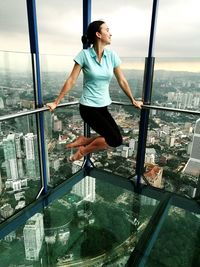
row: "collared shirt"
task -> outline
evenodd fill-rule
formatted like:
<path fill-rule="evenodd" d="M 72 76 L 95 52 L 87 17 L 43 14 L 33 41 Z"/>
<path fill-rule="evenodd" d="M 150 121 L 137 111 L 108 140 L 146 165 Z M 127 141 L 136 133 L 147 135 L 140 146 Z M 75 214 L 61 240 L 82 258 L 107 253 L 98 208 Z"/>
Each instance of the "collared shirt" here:
<path fill-rule="evenodd" d="M 103 107 L 111 104 L 111 100 L 109 92 L 109 85 L 113 75 L 113 69 L 119 66 L 121 62 L 118 56 L 112 50 L 104 49 L 103 55 L 100 62 L 99 62 L 95 51 L 93 47 L 87 49 L 83 49 L 73 60 L 82 67 L 84 77 L 83 82 L 83 90 L 81 98 L 80 103 L 87 106 L 99 107 Z"/>

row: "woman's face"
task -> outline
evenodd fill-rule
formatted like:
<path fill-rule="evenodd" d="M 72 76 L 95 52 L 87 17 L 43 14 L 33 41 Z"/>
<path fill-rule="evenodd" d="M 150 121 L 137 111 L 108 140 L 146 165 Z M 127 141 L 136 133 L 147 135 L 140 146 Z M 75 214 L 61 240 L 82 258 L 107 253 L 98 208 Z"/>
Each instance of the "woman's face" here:
<path fill-rule="evenodd" d="M 106 23 L 103 23 L 100 27 L 100 31 L 97 36 L 98 36 L 101 41 L 102 42 L 106 45 L 111 44 L 111 38 L 112 34 L 110 32 L 108 27 Z"/>

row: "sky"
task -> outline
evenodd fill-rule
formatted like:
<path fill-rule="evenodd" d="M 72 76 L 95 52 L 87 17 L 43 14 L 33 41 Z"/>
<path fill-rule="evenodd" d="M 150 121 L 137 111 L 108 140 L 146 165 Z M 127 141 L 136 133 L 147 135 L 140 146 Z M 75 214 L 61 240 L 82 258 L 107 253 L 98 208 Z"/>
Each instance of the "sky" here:
<path fill-rule="evenodd" d="M 92 0 L 92 20 L 101 19 L 105 21 L 108 25 L 112 34 L 112 41 L 111 48 L 115 50 L 121 57 L 146 57 L 148 53 L 148 46 L 151 18 L 152 0 L 106 0 Z M 200 4 L 200 0 L 161 0 L 159 1 L 154 48 L 154 57 L 160 57 L 177 58 L 199 57 L 200 37 L 199 31 L 200 25 L 200 20 L 199 16 Z M 49 55 L 49 57 L 57 55 L 75 56 L 81 49 L 82 21 L 82 0 L 36 0 L 37 16 L 37 22 L 39 38 L 39 50 L 41 54 Z M 0 51 L 12 51 L 30 53 L 26 9 L 26 0 L 0 0 Z M 0 55 L 0 64 L 5 58 Z"/>

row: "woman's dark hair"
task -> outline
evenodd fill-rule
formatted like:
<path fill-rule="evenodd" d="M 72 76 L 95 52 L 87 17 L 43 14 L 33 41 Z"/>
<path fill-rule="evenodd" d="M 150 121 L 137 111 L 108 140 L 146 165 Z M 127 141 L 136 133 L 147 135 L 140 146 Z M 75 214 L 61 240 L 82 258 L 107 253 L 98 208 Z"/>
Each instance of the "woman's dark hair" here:
<path fill-rule="evenodd" d="M 100 29 L 101 25 L 105 23 L 104 21 L 98 20 L 96 21 L 94 21 L 90 23 L 87 29 L 87 30 L 86 34 L 83 35 L 81 39 L 84 46 L 91 46 L 89 45 L 94 44 L 96 36 L 96 32 L 100 32 Z"/>

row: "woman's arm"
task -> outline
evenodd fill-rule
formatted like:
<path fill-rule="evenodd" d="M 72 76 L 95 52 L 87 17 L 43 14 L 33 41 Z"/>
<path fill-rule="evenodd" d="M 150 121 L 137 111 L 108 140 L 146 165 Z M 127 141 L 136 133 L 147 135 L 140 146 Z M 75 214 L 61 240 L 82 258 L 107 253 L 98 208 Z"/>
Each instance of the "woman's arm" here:
<path fill-rule="evenodd" d="M 143 103 L 142 101 L 136 101 L 132 95 L 132 93 L 128 83 L 119 65 L 118 67 L 114 68 L 114 73 L 118 82 L 119 85 L 124 92 L 128 97 L 133 105 L 138 108 L 141 109 L 141 107 Z"/>
<path fill-rule="evenodd" d="M 49 111 L 54 111 L 57 106 L 65 95 L 66 94 L 72 89 L 75 84 L 77 79 L 79 75 L 81 70 L 81 66 L 79 64 L 75 63 L 71 73 L 66 81 L 63 86 L 58 96 L 55 100 L 54 102 L 48 103 L 45 105 L 51 110 Z"/>

